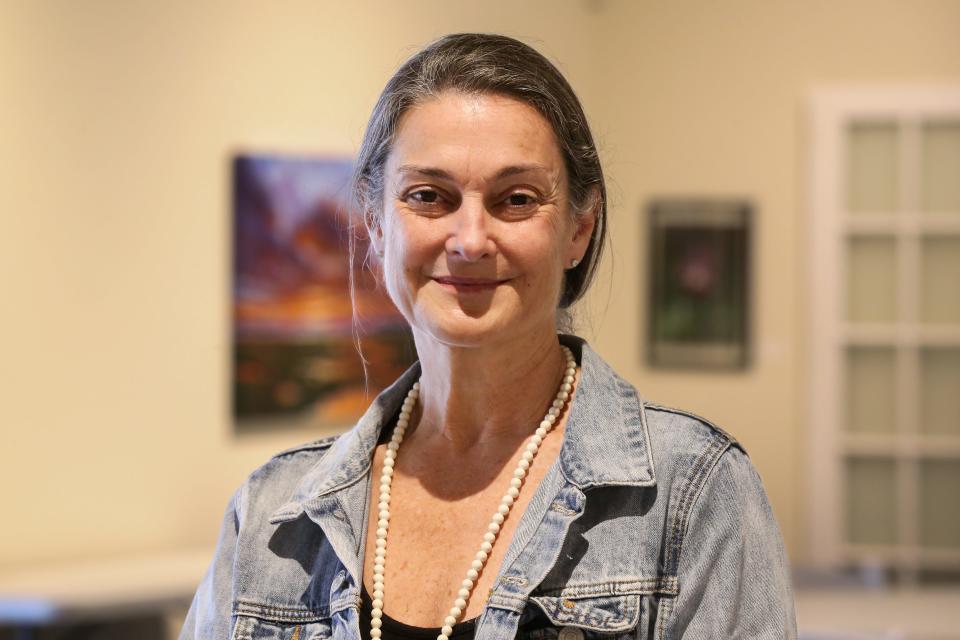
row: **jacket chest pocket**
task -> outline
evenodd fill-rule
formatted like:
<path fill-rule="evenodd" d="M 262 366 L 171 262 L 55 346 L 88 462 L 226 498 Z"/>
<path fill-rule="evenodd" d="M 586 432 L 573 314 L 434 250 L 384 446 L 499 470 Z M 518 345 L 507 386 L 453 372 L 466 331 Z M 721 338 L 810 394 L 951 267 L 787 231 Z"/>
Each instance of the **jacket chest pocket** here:
<path fill-rule="evenodd" d="M 234 630 L 230 640 L 326 640 L 332 636 L 330 620 L 326 618 L 296 619 L 284 619 L 294 617 L 293 612 L 279 612 L 271 609 L 263 615 L 258 615 L 249 611 L 241 613 L 235 612 Z"/>
<path fill-rule="evenodd" d="M 619 594 L 580 596 L 571 593 L 548 596 L 530 596 L 530 606 L 537 607 L 549 623 L 541 627 L 535 626 L 531 629 L 522 628 L 517 637 L 522 640 L 537 640 L 634 639 L 645 640 L 653 637 L 649 632 L 650 625 L 655 616 L 651 611 L 656 605 L 651 594 Z"/>

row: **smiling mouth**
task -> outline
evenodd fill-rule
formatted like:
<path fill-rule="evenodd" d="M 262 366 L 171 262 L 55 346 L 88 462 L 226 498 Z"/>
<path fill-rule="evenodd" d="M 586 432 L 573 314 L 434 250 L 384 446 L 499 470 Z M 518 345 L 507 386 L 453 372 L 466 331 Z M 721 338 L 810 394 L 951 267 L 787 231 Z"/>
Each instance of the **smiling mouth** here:
<path fill-rule="evenodd" d="M 504 280 L 450 276 L 432 277 L 432 279 L 446 289 L 460 293 L 473 293 L 491 291 L 509 280 Z"/>

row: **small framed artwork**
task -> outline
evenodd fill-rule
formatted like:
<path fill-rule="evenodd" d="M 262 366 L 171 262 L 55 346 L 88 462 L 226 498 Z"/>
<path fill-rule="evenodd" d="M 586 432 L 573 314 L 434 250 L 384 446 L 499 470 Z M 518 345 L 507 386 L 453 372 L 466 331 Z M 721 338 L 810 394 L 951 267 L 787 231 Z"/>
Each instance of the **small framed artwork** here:
<path fill-rule="evenodd" d="M 280 155 L 237 155 L 233 160 L 233 414 L 237 433 L 301 425 L 349 426 L 369 404 L 371 397 L 399 376 L 416 357 L 408 326 L 370 270 L 352 267 L 348 249 L 352 229 L 349 188 L 352 165 L 351 159 Z M 355 236 L 357 264 L 363 264 L 367 249 L 365 234 Z M 357 351 L 358 317 L 364 330 L 360 334 L 366 366 Z M 351 296 L 351 270 L 354 288 Z"/>
<path fill-rule="evenodd" d="M 649 282 L 647 360 L 652 367 L 700 369 L 741 369 L 748 366 L 750 359 L 749 317 L 752 207 L 748 202 L 736 200 L 665 199 L 652 202 L 648 208 L 649 232 Z"/>

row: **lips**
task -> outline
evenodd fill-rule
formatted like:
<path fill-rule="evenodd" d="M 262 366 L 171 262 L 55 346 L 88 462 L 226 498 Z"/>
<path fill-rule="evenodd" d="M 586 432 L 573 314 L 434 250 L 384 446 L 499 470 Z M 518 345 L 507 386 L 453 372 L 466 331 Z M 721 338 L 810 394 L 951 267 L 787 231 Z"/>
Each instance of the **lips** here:
<path fill-rule="evenodd" d="M 436 282 L 445 288 L 462 292 L 473 292 L 490 291 L 509 280 L 468 277 L 462 276 L 437 276 L 432 278 Z"/>

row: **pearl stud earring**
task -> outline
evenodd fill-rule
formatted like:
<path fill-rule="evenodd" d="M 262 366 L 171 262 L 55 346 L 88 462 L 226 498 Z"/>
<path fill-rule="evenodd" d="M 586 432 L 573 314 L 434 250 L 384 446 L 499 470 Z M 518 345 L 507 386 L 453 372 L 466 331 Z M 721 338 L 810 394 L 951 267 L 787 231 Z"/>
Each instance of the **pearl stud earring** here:
<path fill-rule="evenodd" d="M 571 261 L 570 268 L 572 269 L 577 267 L 580 262 L 580 260 L 573 258 Z"/>

